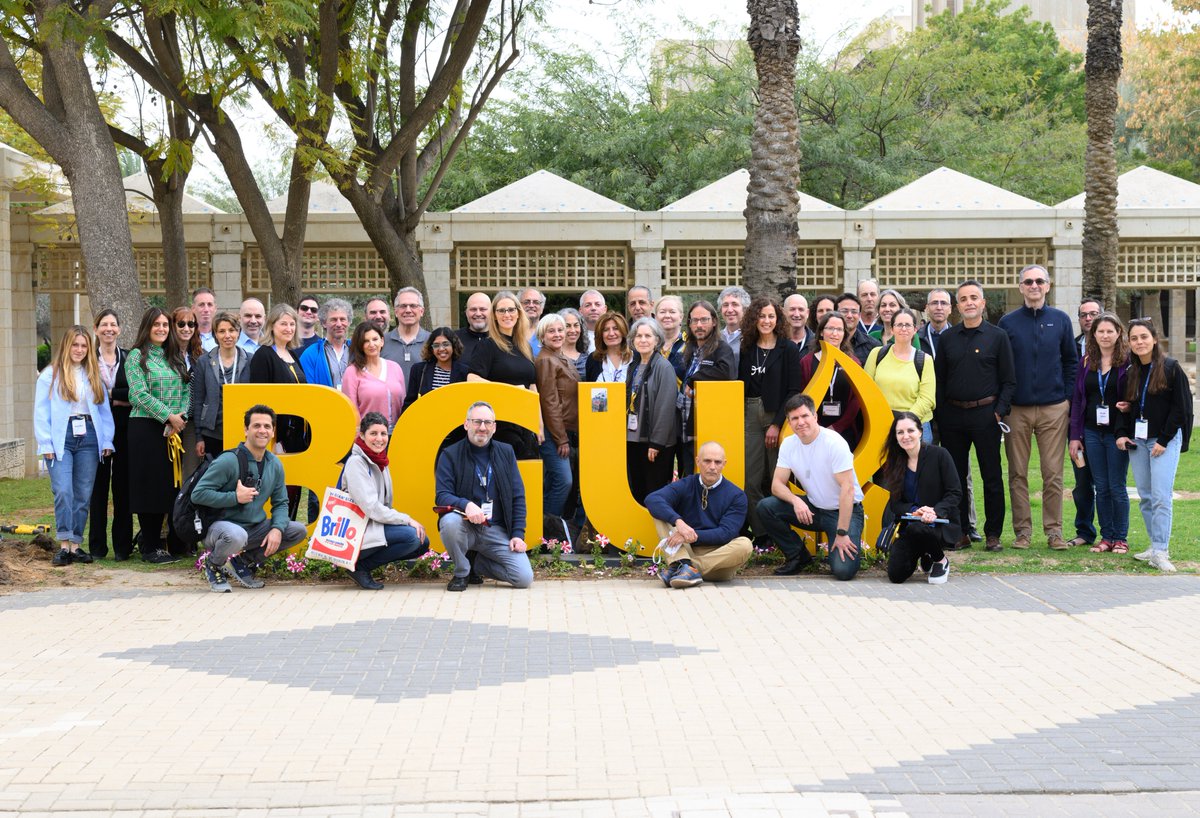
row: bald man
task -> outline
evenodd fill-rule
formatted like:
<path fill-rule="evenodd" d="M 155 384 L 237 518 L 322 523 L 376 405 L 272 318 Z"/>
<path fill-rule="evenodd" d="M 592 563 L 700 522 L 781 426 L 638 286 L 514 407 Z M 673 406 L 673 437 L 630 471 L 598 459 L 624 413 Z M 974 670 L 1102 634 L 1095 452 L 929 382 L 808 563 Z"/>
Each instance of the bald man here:
<path fill-rule="evenodd" d="M 465 363 L 470 360 L 472 353 L 479 342 L 488 337 L 488 316 L 490 311 L 491 299 L 486 293 L 477 292 L 469 296 L 466 303 L 465 314 L 467 326 L 461 328 L 456 332 L 463 347 L 462 359 Z"/>
<path fill-rule="evenodd" d="M 815 333 L 808 327 L 809 307 L 806 297 L 799 293 L 793 293 L 784 299 L 782 306 L 784 314 L 788 323 L 789 337 L 800 349 L 802 357 L 812 352 L 816 345 Z"/>
<path fill-rule="evenodd" d="M 717 442 L 706 442 L 700 446 L 696 459 L 697 473 L 680 479 L 647 496 L 645 505 L 655 520 L 666 556 L 659 575 L 665 586 L 678 589 L 693 587 L 705 581 L 730 581 L 752 554 L 752 542 L 739 534 L 747 514 L 748 504 L 745 492 L 721 476 L 727 460 L 724 449 Z"/>
<path fill-rule="evenodd" d="M 242 302 L 239 312 L 241 332 L 236 345 L 252 356 L 258 349 L 265 320 L 265 308 L 262 301 L 256 298 L 247 298 Z"/>

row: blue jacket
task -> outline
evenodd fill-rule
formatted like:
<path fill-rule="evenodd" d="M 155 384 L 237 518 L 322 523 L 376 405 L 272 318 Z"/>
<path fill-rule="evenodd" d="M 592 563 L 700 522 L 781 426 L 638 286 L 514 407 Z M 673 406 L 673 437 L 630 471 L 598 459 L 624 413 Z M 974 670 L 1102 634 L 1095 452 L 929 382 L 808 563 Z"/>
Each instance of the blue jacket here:
<path fill-rule="evenodd" d="M 719 546 L 727 544 L 738 536 L 746 517 L 748 506 L 746 494 L 738 487 L 725 478 L 708 493 L 707 509 L 701 506 L 702 486 L 700 475 L 692 475 L 678 480 L 648 495 L 645 506 L 654 518 L 673 525 L 677 519 L 681 519 L 694 529 L 697 535 L 697 546 Z"/>
<path fill-rule="evenodd" d="M 332 388 L 337 388 L 334 383 L 325 351 L 328 342 L 323 337 L 321 339 L 307 346 L 300 354 L 299 361 L 308 384 L 328 386 Z M 345 343 L 349 347 L 349 338 Z"/>
<path fill-rule="evenodd" d="M 39 375 L 36 384 L 34 414 L 34 427 L 39 456 L 53 452 L 57 459 L 63 459 L 65 451 L 65 441 L 71 404 L 62 398 L 57 384 L 51 385 L 53 366 L 46 366 Z M 97 438 L 99 453 L 114 449 L 113 441 L 115 428 L 109 400 L 107 393 L 99 404 L 87 403 Z"/>
<path fill-rule="evenodd" d="M 1013 354 L 1014 369 L 1017 374 L 1017 384 L 1012 404 L 1018 406 L 1039 406 L 1056 404 L 1069 399 L 1073 391 L 1078 364 L 1078 357 L 1070 317 L 1063 311 L 1050 307 L 1035 310 L 1023 306 L 1003 316 L 997 325 L 1009 335 Z"/>

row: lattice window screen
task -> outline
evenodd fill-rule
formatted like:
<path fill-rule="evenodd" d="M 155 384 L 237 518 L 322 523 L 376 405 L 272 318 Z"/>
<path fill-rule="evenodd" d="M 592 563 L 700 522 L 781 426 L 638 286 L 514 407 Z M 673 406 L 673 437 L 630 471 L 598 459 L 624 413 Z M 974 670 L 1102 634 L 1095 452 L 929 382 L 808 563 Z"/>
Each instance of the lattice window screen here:
<path fill-rule="evenodd" d="M 665 288 L 669 291 L 694 292 L 699 291 L 719 291 L 725 287 L 742 283 L 743 244 L 730 245 L 673 245 L 666 248 Z M 797 266 L 797 288 L 829 291 L 841 288 L 841 256 L 837 245 L 806 244 L 798 247 Z"/>
<path fill-rule="evenodd" d="M 1200 242 L 1177 242 L 1169 243 L 1144 241 L 1120 241 L 1118 255 L 1117 281 L 1118 287 L 1134 289 L 1152 289 L 1184 286 L 1193 287 L 1200 285 Z"/>
<path fill-rule="evenodd" d="M 577 292 L 590 288 L 613 291 L 626 289 L 630 284 L 628 251 L 624 246 L 504 246 L 456 247 L 454 281 L 456 289 L 494 291 L 506 289 L 515 290 L 532 285 L 545 292 Z"/>
<path fill-rule="evenodd" d="M 54 248 L 40 247 L 34 252 L 39 291 L 47 293 L 73 293 L 86 291 L 87 278 L 81 250 L 74 248 Z M 162 250 L 158 248 L 134 248 L 134 259 L 142 292 L 148 295 L 165 293 L 164 259 Z M 190 290 L 200 286 L 212 286 L 212 279 L 209 249 L 190 248 L 186 250 Z"/>
<path fill-rule="evenodd" d="M 307 293 L 319 294 L 336 292 L 345 293 L 373 293 L 388 292 L 390 288 L 388 271 L 380 255 L 372 248 L 324 247 L 306 247 L 301 260 L 301 289 Z M 258 246 L 248 246 L 243 254 L 243 283 L 247 292 L 264 293 L 271 291 L 269 271 Z"/>
<path fill-rule="evenodd" d="M 875 249 L 874 265 L 876 276 L 882 285 L 900 290 L 919 290 L 934 286 L 953 287 L 965 279 L 976 279 L 986 287 L 1015 287 L 1017 274 L 1025 265 L 1034 264 L 1048 266 L 1048 246 L 1043 243 L 1013 243 L 954 245 L 892 245 L 881 243 Z"/>

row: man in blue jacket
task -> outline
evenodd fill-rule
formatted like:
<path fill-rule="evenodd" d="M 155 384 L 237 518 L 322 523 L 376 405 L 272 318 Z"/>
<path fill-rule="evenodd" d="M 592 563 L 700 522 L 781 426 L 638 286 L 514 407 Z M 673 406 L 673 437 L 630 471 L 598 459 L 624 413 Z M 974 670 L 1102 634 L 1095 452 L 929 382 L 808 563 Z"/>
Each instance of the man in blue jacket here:
<path fill-rule="evenodd" d="M 645 502 L 664 540 L 662 546 L 668 555 L 658 574 L 666 586 L 678 589 L 696 586 L 705 580 L 722 581 L 731 579 L 750 557 L 753 543 L 747 538 L 739 535 L 749 507 L 743 490 L 721 477 L 726 461 L 725 450 L 717 443 L 708 441 L 701 446 L 697 455 L 697 474 L 682 478 L 648 495 Z"/>
<path fill-rule="evenodd" d="M 324 337 L 309 345 L 300 356 L 300 362 L 308 384 L 329 386 L 335 389 L 340 389 L 342 378 L 349 364 L 349 349 L 348 336 L 353 318 L 353 309 L 349 302 L 339 298 L 330 298 L 319 308 L 318 316 L 324 330 Z"/>
<path fill-rule="evenodd" d="M 1007 423 L 1011 430 L 1005 436 L 1015 549 L 1028 549 L 1031 543 L 1032 521 L 1028 487 L 1028 469 L 1032 438 L 1036 437 L 1042 476 L 1043 530 L 1051 550 L 1066 550 L 1069 546 L 1062 536 L 1062 510 L 1064 461 L 1069 431 L 1069 401 L 1077 369 L 1078 358 L 1070 316 L 1046 303 L 1051 284 L 1045 267 L 1030 265 L 1022 270 L 1018 280 L 1025 305 L 1002 317 L 997 325 L 1009 335 L 1018 380 Z"/>

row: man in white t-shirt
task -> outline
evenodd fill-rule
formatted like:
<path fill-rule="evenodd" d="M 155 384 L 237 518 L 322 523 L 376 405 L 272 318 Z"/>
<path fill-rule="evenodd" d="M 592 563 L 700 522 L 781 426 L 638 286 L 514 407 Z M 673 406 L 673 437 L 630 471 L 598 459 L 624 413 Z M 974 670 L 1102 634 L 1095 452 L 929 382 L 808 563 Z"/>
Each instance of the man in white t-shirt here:
<path fill-rule="evenodd" d="M 785 554 L 787 560 L 774 574 L 795 575 L 813 560 L 793 526 L 825 533 L 829 544 L 829 559 L 833 575 L 838 580 L 853 580 L 861 564 L 860 542 L 864 524 L 863 493 L 853 469 L 853 456 L 842 435 L 819 426 L 812 397 L 799 393 L 785 404 L 787 421 L 794 434 L 782 441 L 769 497 L 763 498 L 757 505 L 758 514 L 767 533 Z M 793 479 L 805 492 L 804 496 L 794 494 L 788 484 Z"/>

